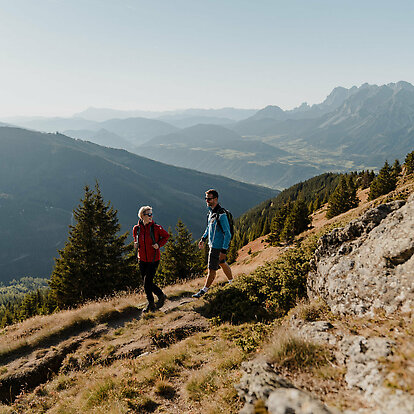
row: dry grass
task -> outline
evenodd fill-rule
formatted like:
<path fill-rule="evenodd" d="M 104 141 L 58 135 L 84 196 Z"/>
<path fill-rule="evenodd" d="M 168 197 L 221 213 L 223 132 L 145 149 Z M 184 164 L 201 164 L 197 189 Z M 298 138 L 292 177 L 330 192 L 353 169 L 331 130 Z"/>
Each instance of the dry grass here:
<path fill-rule="evenodd" d="M 5 356 L 25 348 L 32 348 L 61 334 L 83 328 L 87 329 L 110 320 L 121 318 L 123 314 L 133 310 L 138 306 L 143 306 L 146 301 L 142 293 L 134 293 L 130 294 L 119 294 L 113 297 L 94 302 L 90 302 L 71 310 L 66 310 L 55 313 L 51 315 L 39 315 L 21 322 L 4 328 L 0 330 L 0 356 Z M 168 287 L 164 290 L 170 299 L 180 298 L 194 292 L 200 282 L 198 279 Z M 151 319 L 155 316 L 150 313 L 144 317 Z"/>
<path fill-rule="evenodd" d="M 46 411 L 50 413 L 81 413 L 178 412 L 185 414 L 202 413 L 228 413 L 237 412 L 242 406 L 234 388 L 241 375 L 239 371 L 240 363 L 250 357 L 232 339 L 240 335 L 236 327 L 213 327 L 209 332 L 198 333 L 167 348 L 156 351 L 138 358 L 128 358 L 115 361 L 108 365 L 91 365 L 82 370 L 63 372 L 32 392 L 21 395 L 12 406 L 17 411 L 38 413 Z M 146 328 L 149 321 L 137 321 L 129 326 L 134 332 L 140 323 Z M 164 321 L 170 320 L 173 315 L 165 315 L 159 319 Z M 94 353 L 99 344 L 91 344 Z M 126 336 L 129 336 L 128 328 L 124 328 Z M 77 352 L 86 352 L 85 348 Z"/>
<path fill-rule="evenodd" d="M 300 302 L 299 301 L 298 305 L 289 312 L 289 316 L 293 316 L 307 322 L 318 321 L 316 320 L 326 319 L 331 317 L 328 305 L 321 300 L 317 301 L 310 301 L 304 300 Z"/>
<path fill-rule="evenodd" d="M 325 347 L 300 339 L 288 330 L 284 328 L 278 328 L 275 332 L 272 342 L 268 346 L 266 350 L 269 362 L 278 366 L 292 370 L 301 370 L 313 367 L 319 367 L 325 365 L 329 359 L 329 352 Z"/>
<path fill-rule="evenodd" d="M 22 322 L 2 329 L 0 333 L 0 356 L 4 356 L 25 347 L 34 347 L 40 343 L 58 335 L 67 330 L 71 330 L 83 326 L 87 327 L 97 325 L 106 321 L 112 317 L 120 317 L 122 313 L 127 312 L 136 307 L 141 297 L 135 294 L 125 294 L 97 302 L 91 302 L 75 309 L 62 311 L 51 315 L 37 316 L 26 320 Z"/>

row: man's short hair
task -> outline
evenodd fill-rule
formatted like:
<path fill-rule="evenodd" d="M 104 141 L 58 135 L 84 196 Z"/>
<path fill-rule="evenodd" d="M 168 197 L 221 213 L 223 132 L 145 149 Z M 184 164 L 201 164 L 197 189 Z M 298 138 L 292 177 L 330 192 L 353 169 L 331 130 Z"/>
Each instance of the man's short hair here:
<path fill-rule="evenodd" d="M 213 197 L 214 198 L 218 198 L 218 192 L 214 189 L 210 189 L 206 191 L 206 195 L 207 194 Z"/>

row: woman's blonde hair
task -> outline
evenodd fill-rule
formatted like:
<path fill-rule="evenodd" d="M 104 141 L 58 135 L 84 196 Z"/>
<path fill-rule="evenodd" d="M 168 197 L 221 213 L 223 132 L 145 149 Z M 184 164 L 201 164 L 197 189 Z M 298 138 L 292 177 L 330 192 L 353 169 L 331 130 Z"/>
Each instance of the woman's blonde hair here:
<path fill-rule="evenodd" d="M 139 219 L 143 219 L 143 215 L 146 211 L 151 210 L 152 210 L 152 207 L 150 206 L 143 206 L 139 209 L 138 213 L 138 217 Z"/>

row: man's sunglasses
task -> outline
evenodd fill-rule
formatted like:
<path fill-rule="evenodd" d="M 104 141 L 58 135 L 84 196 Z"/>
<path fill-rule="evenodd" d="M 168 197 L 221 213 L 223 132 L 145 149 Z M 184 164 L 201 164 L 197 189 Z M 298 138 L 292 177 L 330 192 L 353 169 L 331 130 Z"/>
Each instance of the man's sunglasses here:
<path fill-rule="evenodd" d="M 214 197 L 210 197 L 212 198 L 204 197 L 206 198 L 204 199 L 209 201 L 214 199 Z"/>
<path fill-rule="evenodd" d="M 144 213 L 143 215 L 151 217 L 153 214 L 151 213 Z"/>

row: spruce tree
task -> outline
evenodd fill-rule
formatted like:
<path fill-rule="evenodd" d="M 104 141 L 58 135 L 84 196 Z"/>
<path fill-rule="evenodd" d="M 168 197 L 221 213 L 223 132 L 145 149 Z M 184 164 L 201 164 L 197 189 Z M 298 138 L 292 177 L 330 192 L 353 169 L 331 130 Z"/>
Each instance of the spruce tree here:
<path fill-rule="evenodd" d="M 275 214 L 271 222 L 270 234 L 267 240 L 272 244 L 276 246 L 281 239 L 280 236 L 284 228 L 286 219 L 293 207 L 293 203 L 289 201 L 280 207 Z"/>
<path fill-rule="evenodd" d="M 356 175 L 351 174 L 347 177 L 347 181 L 348 199 L 347 206 L 348 210 L 357 207 L 359 203 L 359 200 L 357 196 L 357 194 Z"/>
<path fill-rule="evenodd" d="M 157 281 L 161 284 L 166 285 L 174 283 L 180 280 L 195 278 L 201 276 L 204 270 L 204 264 L 203 251 L 199 250 L 197 245 L 192 239 L 192 235 L 181 220 L 179 219 L 175 228 L 176 234 L 171 234 L 161 258 L 159 271 L 157 277 Z"/>
<path fill-rule="evenodd" d="M 294 203 L 287 216 L 285 221 L 284 226 L 280 234 L 280 239 L 288 243 L 292 242 L 295 236 L 306 230 L 309 226 L 311 222 L 308 209 L 303 199 L 297 199 Z"/>
<path fill-rule="evenodd" d="M 356 187 L 353 176 L 351 174 L 350 176 L 342 175 L 340 179 L 339 183 L 332 194 L 329 199 L 328 208 L 326 216 L 328 219 L 345 212 L 357 206 L 359 201 L 357 197 L 356 191 Z"/>
<path fill-rule="evenodd" d="M 370 187 L 369 200 L 372 200 L 382 195 L 386 194 L 395 189 L 397 180 L 393 173 L 391 166 L 386 161 L 384 165 L 380 171 L 378 175 L 372 182 Z"/>
<path fill-rule="evenodd" d="M 59 258 L 55 259 L 55 266 L 49 282 L 52 296 L 60 308 L 70 307 L 84 302 L 88 300 L 110 295 L 117 291 L 137 287 L 138 280 L 135 260 L 132 244 L 124 245 L 128 234 L 118 235 L 120 228 L 117 217 L 117 211 L 108 203 L 104 202 L 98 183 L 96 183 L 95 192 L 85 185 L 83 198 L 80 205 L 74 210 L 75 226 L 70 226 L 69 236 L 64 248 L 59 251 Z"/>
<path fill-rule="evenodd" d="M 395 178 L 398 179 L 398 177 L 400 174 L 402 170 L 402 168 L 398 159 L 395 159 L 395 161 L 392 168 L 392 173 Z"/>
<path fill-rule="evenodd" d="M 410 174 L 414 172 L 414 150 L 406 155 L 405 161 L 404 163 L 406 174 Z"/>
<path fill-rule="evenodd" d="M 360 183 L 360 187 L 363 189 L 365 189 L 369 187 L 372 181 L 375 177 L 375 173 L 371 170 L 371 172 L 368 170 L 362 172 Z"/>

